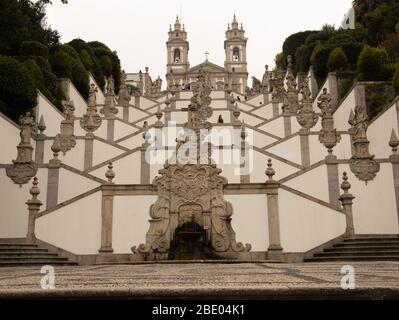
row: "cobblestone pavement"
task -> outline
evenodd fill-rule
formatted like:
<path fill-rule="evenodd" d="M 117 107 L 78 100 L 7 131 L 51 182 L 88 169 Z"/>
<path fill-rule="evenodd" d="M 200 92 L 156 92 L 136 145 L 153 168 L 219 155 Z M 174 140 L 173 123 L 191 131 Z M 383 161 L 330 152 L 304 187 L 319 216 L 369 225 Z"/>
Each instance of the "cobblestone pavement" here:
<path fill-rule="evenodd" d="M 138 297 L 193 296 L 229 296 L 233 297 L 258 296 L 281 292 L 293 294 L 295 292 L 319 292 L 319 295 L 335 292 L 352 291 L 341 289 L 341 269 L 345 264 L 354 266 L 356 291 L 371 292 L 378 289 L 397 297 L 399 296 L 399 262 L 354 262 L 352 263 L 318 263 L 296 264 L 273 264 L 263 263 L 223 264 L 217 263 L 163 264 L 121 265 L 74 266 L 55 267 L 55 290 L 41 290 L 41 280 L 43 276 L 40 267 L 10 267 L 0 268 L 0 297 L 21 297 L 25 295 L 42 296 L 49 295 L 58 296 L 134 296 Z"/>

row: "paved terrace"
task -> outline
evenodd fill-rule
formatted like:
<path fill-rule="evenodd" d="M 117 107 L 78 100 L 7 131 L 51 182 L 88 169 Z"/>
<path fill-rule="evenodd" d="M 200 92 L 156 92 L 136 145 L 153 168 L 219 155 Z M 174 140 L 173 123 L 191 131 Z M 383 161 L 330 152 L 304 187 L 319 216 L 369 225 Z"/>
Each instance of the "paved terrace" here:
<path fill-rule="evenodd" d="M 49 290 L 41 289 L 40 283 L 43 276 L 40 272 L 40 267 L 10 267 L 0 268 L 0 298 L 117 298 L 172 298 L 176 297 L 195 298 L 256 298 L 260 299 L 309 298 L 371 298 L 375 299 L 392 298 L 399 299 L 399 262 L 351 262 L 345 263 L 272 264 L 268 263 L 238 263 L 234 264 L 222 263 L 140 264 L 130 265 L 108 265 L 55 267 L 55 289 Z M 342 290 L 340 281 L 343 276 L 340 272 L 343 265 L 352 265 L 355 270 L 356 290 Z"/>

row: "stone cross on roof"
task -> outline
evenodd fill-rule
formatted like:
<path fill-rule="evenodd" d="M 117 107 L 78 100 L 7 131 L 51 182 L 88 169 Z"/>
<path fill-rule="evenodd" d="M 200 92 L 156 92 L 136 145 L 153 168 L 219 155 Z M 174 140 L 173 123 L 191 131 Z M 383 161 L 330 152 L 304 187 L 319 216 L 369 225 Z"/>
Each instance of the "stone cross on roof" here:
<path fill-rule="evenodd" d="M 210 54 L 207 50 L 204 54 L 206 55 L 206 60 L 204 61 L 208 61 L 208 55 Z"/>

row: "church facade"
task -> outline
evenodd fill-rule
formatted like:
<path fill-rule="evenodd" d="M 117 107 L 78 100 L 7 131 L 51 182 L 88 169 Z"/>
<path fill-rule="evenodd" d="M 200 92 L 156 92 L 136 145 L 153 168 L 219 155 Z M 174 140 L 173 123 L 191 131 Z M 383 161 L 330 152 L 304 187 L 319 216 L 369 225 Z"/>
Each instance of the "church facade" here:
<path fill-rule="evenodd" d="M 225 34 L 224 48 L 225 52 L 225 62 L 223 67 L 210 62 L 206 57 L 206 61 L 196 66 L 190 67 L 189 58 L 189 45 L 188 36 L 184 26 L 180 22 L 177 16 L 174 26 L 170 26 L 167 44 L 167 67 L 166 80 L 169 88 L 174 87 L 176 90 L 189 88 L 190 84 L 196 80 L 200 70 L 206 71 L 208 75 L 213 90 L 222 90 L 229 89 L 244 94 L 247 87 L 248 77 L 246 52 L 247 46 L 247 40 L 243 26 L 239 27 L 239 23 L 234 15 L 232 23 L 228 25 L 228 28 Z"/>

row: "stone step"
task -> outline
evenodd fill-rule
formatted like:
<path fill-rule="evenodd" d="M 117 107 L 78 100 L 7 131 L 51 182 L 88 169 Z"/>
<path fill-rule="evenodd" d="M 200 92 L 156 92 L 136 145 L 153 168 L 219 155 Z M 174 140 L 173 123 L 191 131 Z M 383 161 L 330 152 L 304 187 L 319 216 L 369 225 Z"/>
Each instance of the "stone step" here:
<path fill-rule="evenodd" d="M 4 267 L 31 266 L 42 266 L 47 264 L 59 266 L 76 266 L 77 264 L 76 262 L 64 261 L 50 261 L 46 260 L 42 261 L 28 260 L 11 260 L 7 261 L 0 261 L 0 267 Z"/>
<path fill-rule="evenodd" d="M 329 257 L 319 257 L 307 258 L 303 260 L 306 262 L 319 262 L 340 261 L 399 261 L 399 256 L 377 256 L 374 255 L 370 256 L 343 256 L 339 257 L 335 256 Z"/>
<path fill-rule="evenodd" d="M 5 248 L 11 247 L 22 248 L 36 248 L 39 246 L 36 244 L 18 243 L 0 243 L 0 249 Z"/>
<path fill-rule="evenodd" d="M 384 242 L 388 242 L 392 241 L 395 242 L 399 242 L 399 237 L 365 237 L 367 238 L 359 237 L 355 237 L 357 238 L 349 239 L 344 239 L 345 244 L 346 243 L 359 242 L 380 242 L 378 241 Z"/>
<path fill-rule="evenodd" d="M 314 257 L 333 257 L 354 256 L 397 256 L 399 259 L 399 251 L 394 251 L 388 250 L 386 251 L 357 251 L 337 252 L 330 252 L 318 253 L 314 254 Z"/>
<path fill-rule="evenodd" d="M 16 261 L 34 261 L 41 262 L 60 261 L 68 261 L 68 259 L 66 258 L 43 255 L 26 257 L 22 256 L 15 255 L 13 256 L 8 256 L 2 257 L 0 258 L 0 262 L 5 261 L 15 260 Z"/>
<path fill-rule="evenodd" d="M 48 249 L 38 248 L 37 247 L 31 248 L 27 248 L 11 247 L 7 247 L 5 248 L 0 248 L 0 253 L 14 251 L 30 253 L 31 251 L 32 253 L 39 252 L 48 252 Z"/>
<path fill-rule="evenodd" d="M 390 246 L 395 245 L 395 246 L 399 245 L 399 242 L 393 241 L 366 241 L 368 242 L 362 241 L 356 241 L 358 242 L 353 241 L 351 242 L 342 242 L 334 245 L 333 247 L 341 247 L 360 246 Z"/>
<path fill-rule="evenodd" d="M 42 256 L 43 257 L 49 256 L 50 257 L 57 257 L 58 255 L 57 253 L 45 252 L 27 252 L 15 251 L 1 252 L 0 250 L 0 259 L 1 261 L 2 257 L 12 256 L 16 256 L 27 257 L 27 258 L 32 257 Z"/>
<path fill-rule="evenodd" d="M 375 250 L 379 252 L 388 250 L 389 251 L 395 251 L 399 252 L 399 245 L 391 246 L 358 246 L 352 245 L 350 246 L 336 247 L 324 249 L 324 252 L 337 252 L 356 251 L 371 251 Z"/>

